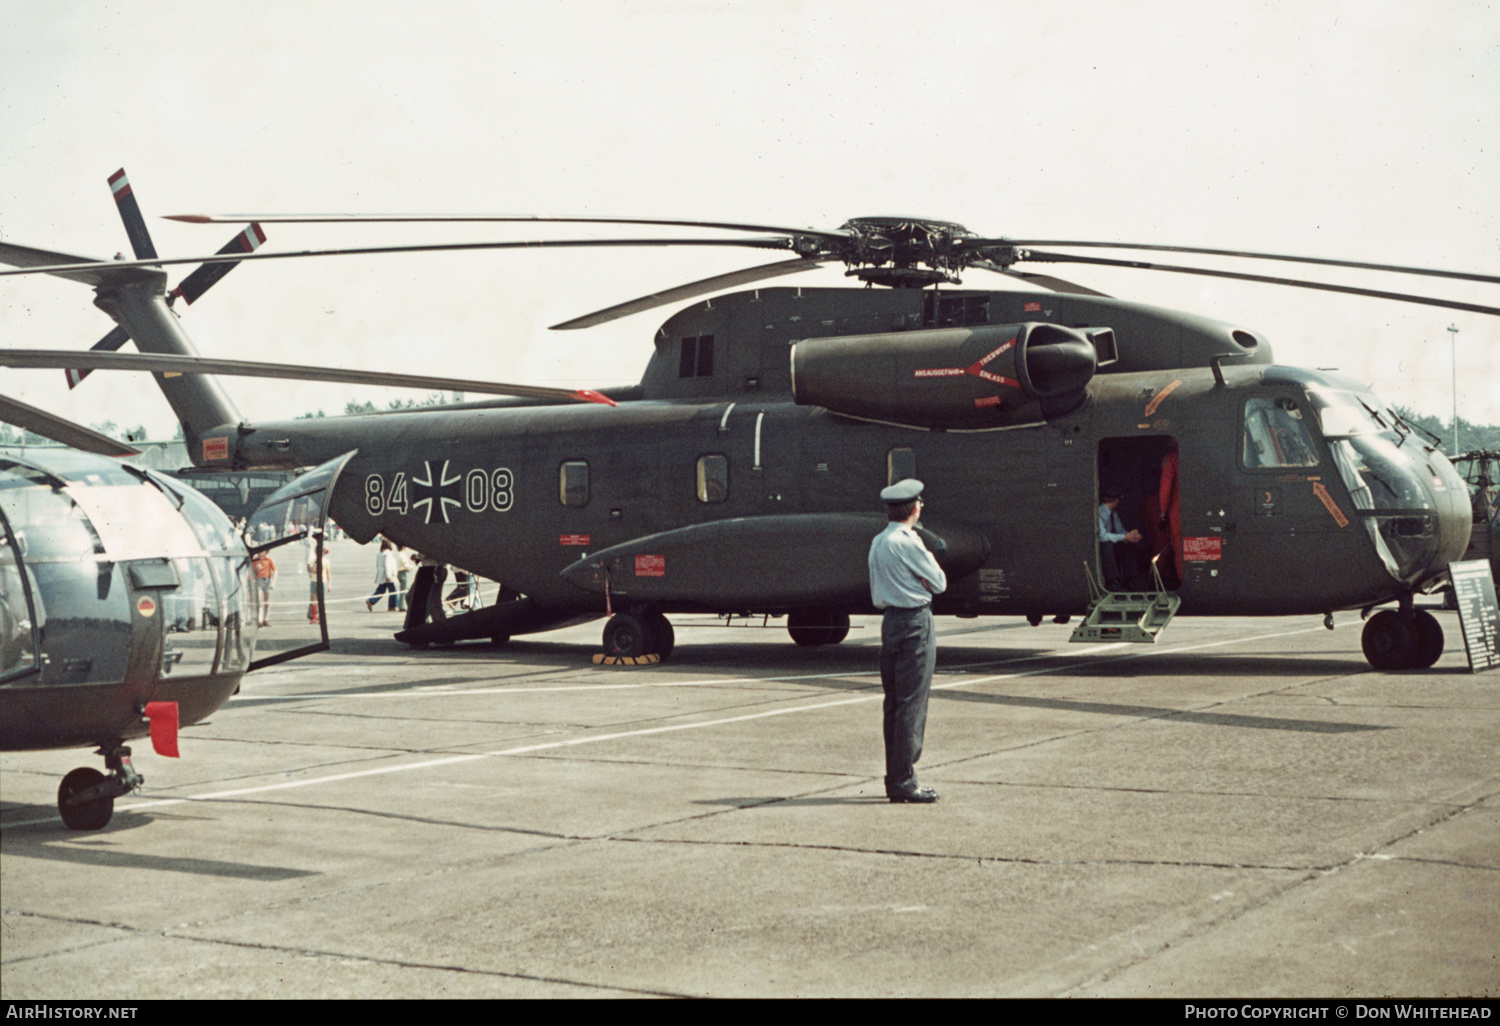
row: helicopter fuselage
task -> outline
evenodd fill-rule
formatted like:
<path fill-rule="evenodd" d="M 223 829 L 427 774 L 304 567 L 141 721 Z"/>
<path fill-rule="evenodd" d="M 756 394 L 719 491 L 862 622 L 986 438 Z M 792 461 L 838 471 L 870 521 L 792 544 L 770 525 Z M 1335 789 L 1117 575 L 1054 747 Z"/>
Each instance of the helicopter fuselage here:
<path fill-rule="evenodd" d="M 1358 385 L 1333 375 L 1274 366 L 1263 339 L 1218 322 L 1100 298 L 1037 294 L 767 289 L 700 303 L 664 324 L 642 385 L 614 391 L 618 408 L 495 401 L 446 410 L 286 422 L 207 434 L 205 446 L 235 465 L 310 465 L 356 448 L 331 500 L 330 515 L 356 540 L 383 536 L 501 583 L 530 601 L 532 627 L 634 605 L 666 612 L 781 612 L 808 606 L 870 613 L 862 551 L 881 526 L 878 490 L 899 477 L 919 477 L 926 485 L 925 527 L 948 543 L 949 589 L 933 603 L 936 613 L 959 615 L 1073 615 L 1086 610 L 1097 565 L 1097 502 L 1101 487 L 1122 492 L 1125 523 L 1155 536 L 1184 615 L 1286 615 L 1371 606 L 1407 595 L 1435 579 L 1467 543 L 1468 509 L 1463 486 L 1443 456 L 1405 431 Z M 965 333 L 1022 321 L 1110 331 L 1094 338 L 1101 367 L 1065 413 L 1016 406 L 1013 422 L 986 430 L 927 425 L 920 397 L 906 423 L 881 422 L 795 402 L 788 353 L 798 339 L 888 336 L 895 345 L 921 331 Z M 1175 511 L 1157 501 L 1165 456 L 1177 451 Z"/>

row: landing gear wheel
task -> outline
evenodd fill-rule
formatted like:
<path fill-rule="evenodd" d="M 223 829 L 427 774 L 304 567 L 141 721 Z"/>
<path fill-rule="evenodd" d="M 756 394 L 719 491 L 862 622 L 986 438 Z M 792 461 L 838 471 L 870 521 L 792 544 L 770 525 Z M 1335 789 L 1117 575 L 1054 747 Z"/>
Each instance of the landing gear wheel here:
<path fill-rule="evenodd" d="M 491 636 L 491 644 L 495 647 L 501 647 L 507 645 L 510 640 L 510 635 L 499 633 Z"/>
<path fill-rule="evenodd" d="M 1444 648 L 1444 635 L 1441 627 L 1436 618 L 1427 610 L 1417 610 L 1414 617 L 1418 638 L 1414 668 L 1424 669 L 1432 667 L 1439 660 Z"/>
<path fill-rule="evenodd" d="M 794 610 L 788 614 L 788 632 L 795 643 L 802 646 L 816 646 L 837 644 L 847 638 L 850 627 L 848 614 L 826 609 Z"/>
<path fill-rule="evenodd" d="M 603 645 L 606 656 L 629 658 L 636 658 L 646 655 L 653 650 L 654 633 L 647 618 L 639 613 L 622 612 L 614 615 L 606 622 L 603 632 Z"/>
<path fill-rule="evenodd" d="M 1416 667 L 1420 641 L 1416 621 L 1395 610 L 1387 609 L 1376 613 L 1367 621 L 1362 634 L 1362 647 L 1367 659 L 1374 668 L 1381 670 L 1398 670 Z"/>
<path fill-rule="evenodd" d="M 114 799 L 110 797 L 97 798 L 80 804 L 69 804 L 69 800 L 76 794 L 94 787 L 106 780 L 106 776 L 93 768 L 84 767 L 73 770 L 65 776 L 59 786 L 58 797 L 59 810 L 64 823 L 70 828 L 76 830 L 97 830 L 107 825 L 112 816 Z"/>
<path fill-rule="evenodd" d="M 653 633 L 654 641 L 652 648 L 663 662 L 667 661 L 675 645 L 675 632 L 672 625 L 665 615 L 656 611 L 646 614 L 646 619 Z"/>

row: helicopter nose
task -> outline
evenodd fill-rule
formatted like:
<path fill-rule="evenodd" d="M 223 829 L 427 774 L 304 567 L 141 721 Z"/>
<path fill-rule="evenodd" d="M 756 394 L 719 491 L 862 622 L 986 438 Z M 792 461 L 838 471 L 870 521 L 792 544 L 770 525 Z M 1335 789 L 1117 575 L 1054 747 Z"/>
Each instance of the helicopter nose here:
<path fill-rule="evenodd" d="M 1443 455 L 1435 453 L 1413 453 L 1409 463 L 1412 479 L 1425 498 L 1422 516 L 1406 512 L 1376 517 L 1377 528 L 1399 566 L 1401 580 L 1417 586 L 1446 569 L 1449 563 L 1462 558 L 1469 541 L 1471 518 L 1466 486 Z"/>

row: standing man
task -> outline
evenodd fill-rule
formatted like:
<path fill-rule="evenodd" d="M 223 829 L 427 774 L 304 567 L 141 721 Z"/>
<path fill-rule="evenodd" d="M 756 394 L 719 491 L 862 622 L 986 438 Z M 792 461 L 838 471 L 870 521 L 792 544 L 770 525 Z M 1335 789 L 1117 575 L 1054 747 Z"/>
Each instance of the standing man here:
<path fill-rule="evenodd" d="M 1142 536 L 1139 530 L 1133 529 L 1127 532 L 1117 511 L 1122 496 L 1116 491 L 1103 491 L 1098 509 L 1097 526 L 1101 568 L 1105 589 L 1109 591 L 1120 591 L 1127 583 L 1119 564 L 1119 545 L 1133 545 L 1141 541 Z"/>
<path fill-rule="evenodd" d="M 274 589 L 277 573 L 276 565 L 267 551 L 260 551 L 251 560 L 256 586 L 258 626 L 269 626 L 270 592 Z"/>
<path fill-rule="evenodd" d="M 914 767 L 922 751 L 928 700 L 935 661 L 934 628 L 930 605 L 932 596 L 946 589 L 946 575 L 914 530 L 922 511 L 922 482 L 910 478 L 883 489 L 879 496 L 887 504 L 888 527 L 872 541 L 868 561 L 873 605 L 883 610 L 881 672 L 884 693 L 883 722 L 886 763 L 885 790 L 892 803 L 932 803 L 939 797 L 932 788 L 919 788 Z"/>

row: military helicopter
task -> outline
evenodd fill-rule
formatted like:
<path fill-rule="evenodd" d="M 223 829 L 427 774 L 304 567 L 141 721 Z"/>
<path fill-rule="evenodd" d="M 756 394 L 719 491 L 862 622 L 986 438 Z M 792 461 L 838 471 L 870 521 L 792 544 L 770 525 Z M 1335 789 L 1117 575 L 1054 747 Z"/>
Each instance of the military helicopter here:
<path fill-rule="evenodd" d="M 1453 463 L 1470 490 L 1473 518 L 1470 544 L 1463 558 L 1467 560 L 1486 559 L 1490 562 L 1493 576 L 1500 577 L 1500 486 L 1500 450 L 1473 450 L 1454 457 Z"/>
<path fill-rule="evenodd" d="M 208 373 L 254 373 L 244 363 L 198 359 L 164 297 L 165 260 L 100 262 L 2 246 L 0 260 L 85 281 L 146 356 L 4 352 L 6 366 L 132 366 L 155 371 L 200 468 L 321 468 L 331 516 L 358 542 L 383 536 L 503 584 L 495 605 L 461 616 L 409 624 L 396 638 L 412 645 L 513 637 L 606 616 L 602 642 L 611 656 L 666 658 L 675 643 L 667 613 L 784 616 L 793 641 L 809 646 L 841 642 L 852 614 L 871 612 L 863 557 L 882 521 L 870 498 L 885 484 L 920 475 L 931 501 L 924 524 L 951 583 L 933 605 L 939 615 L 1067 618 L 1088 612 L 1098 554 L 1095 504 L 1102 488 L 1122 493 L 1126 525 L 1153 528 L 1165 589 L 1188 615 L 1324 614 L 1397 603 L 1367 619 L 1362 647 L 1378 669 L 1430 667 L 1443 651 L 1442 629 L 1412 598 L 1438 586 L 1469 540 L 1468 495 L 1447 459 L 1358 381 L 1273 363 L 1269 341 L 1245 327 L 1122 300 L 1014 264 L 1068 261 L 1209 275 L 1373 296 L 1495 314 L 1496 308 L 1292 279 L 1072 255 L 1032 247 L 1106 245 L 983 238 L 950 221 L 861 217 L 829 232 L 713 222 L 476 216 L 464 220 L 645 224 L 771 235 L 446 244 L 214 256 L 216 262 L 373 252 L 557 246 L 720 245 L 789 250 L 795 257 L 677 287 L 556 325 L 572 329 L 836 261 L 872 289 L 757 288 L 692 303 L 662 324 L 640 384 L 595 392 L 495 387 L 513 397 L 427 411 L 246 424 Z M 1114 243 L 1112 247 L 1254 257 L 1500 283 L 1494 276 L 1268 254 Z M 1045 290 L 961 290 L 961 271 L 1001 273 Z M 188 216 L 193 221 L 414 220 L 419 218 Z M 1171 461 L 1176 498 L 1152 505 Z M 297 367 L 260 365 L 264 374 L 313 376 Z M 1140 565 L 1124 588 L 1150 590 Z"/>
<path fill-rule="evenodd" d="M 246 547 L 226 517 L 200 494 L 161 475 L 89 453 L 59 448 L 44 459 L 0 456 L 0 751 L 97 745 L 110 773 L 82 767 L 69 773 L 60 784 L 58 803 L 65 824 L 76 829 L 102 828 L 111 818 L 114 800 L 143 782 L 124 741 L 149 733 L 157 753 L 176 757 L 178 724 L 201 721 L 228 700 L 249 666 L 256 621 L 250 613 Z"/>
<path fill-rule="evenodd" d="M 249 576 L 252 554 L 306 539 L 320 561 L 328 475 L 303 475 L 266 497 L 249 525 L 256 542 L 249 545 L 219 508 L 196 490 L 171 477 L 116 461 L 138 453 L 130 445 L 1 395 L 0 420 L 62 443 L 66 448 L 36 449 L 28 456 L 0 454 L 0 751 L 95 746 L 108 773 L 84 766 L 67 774 L 59 785 L 58 807 L 65 824 L 74 829 L 101 829 L 112 817 L 114 801 L 145 782 L 125 742 L 149 734 L 157 754 L 178 757 L 177 729 L 206 719 L 237 690 L 246 672 L 327 648 L 328 639 L 321 587 L 310 596 L 317 609 L 313 638 L 280 629 L 272 639 L 259 635 Z M 155 253 L 121 171 L 110 179 L 137 252 Z M 172 292 L 192 302 L 234 264 L 200 267 Z M 94 348 L 109 354 L 128 338 L 125 328 L 116 328 Z M 254 251 L 241 232 L 225 251 Z M 67 376 L 70 387 L 81 382 L 88 372 L 73 367 Z"/>

